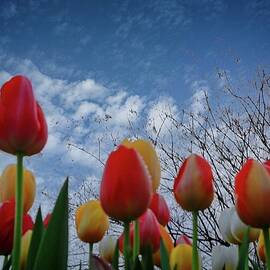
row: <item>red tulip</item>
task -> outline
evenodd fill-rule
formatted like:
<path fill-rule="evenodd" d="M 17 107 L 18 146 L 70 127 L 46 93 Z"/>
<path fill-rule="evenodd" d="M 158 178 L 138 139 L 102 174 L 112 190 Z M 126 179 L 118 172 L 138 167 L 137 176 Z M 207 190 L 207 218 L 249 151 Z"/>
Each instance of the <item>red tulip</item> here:
<path fill-rule="evenodd" d="M 144 213 L 148 207 L 150 203 L 152 193 L 151 180 L 147 169 L 141 156 L 133 149 L 120 145 L 117 150 L 114 151 L 110 154 L 105 166 L 101 183 L 100 192 L 100 199 L 102 207 L 107 214 L 113 218 L 126 222 L 136 219 Z"/>
<path fill-rule="evenodd" d="M 243 166 L 235 178 L 235 185 L 236 207 L 237 212 L 241 220 L 246 224 L 256 228 L 261 228 L 270 227 L 270 210 L 269 206 L 270 202 L 270 168 L 268 165 L 262 164 L 250 158 Z"/>
<path fill-rule="evenodd" d="M 167 204 L 163 196 L 157 193 L 155 193 L 152 198 L 152 199 L 151 203 L 149 207 L 154 213 L 157 219 L 161 225 L 166 226 L 168 223 L 170 219 L 170 212 Z"/>
<path fill-rule="evenodd" d="M 139 218 L 139 227 L 140 247 L 140 251 L 141 251 L 148 246 L 151 246 L 152 252 L 155 253 L 158 249 L 159 251 L 160 244 L 160 240 L 161 238 L 159 226 L 160 226 L 154 214 L 151 209 L 147 209 L 147 211 L 140 217 Z M 131 247 L 133 247 L 134 231 L 134 224 L 130 224 L 130 237 Z M 119 248 L 123 253 L 123 248 L 124 234 L 122 234 L 119 239 Z"/>
<path fill-rule="evenodd" d="M 195 211 L 202 210 L 208 208 L 211 204 L 214 196 L 213 179 L 212 171 L 210 166 L 208 162 L 203 158 L 195 154 L 193 154 L 185 160 L 178 173 L 175 179 L 174 186 L 174 194 L 176 200 L 184 210 L 191 211 Z"/>
<path fill-rule="evenodd" d="M 7 255 L 11 253 L 13 245 L 14 221 L 15 223 L 15 202 L 16 201 L 12 200 L 10 201 L 6 201 L 0 204 L 0 255 Z M 27 214 L 26 213 L 23 217 L 22 235 L 33 228 L 33 222 L 31 216 Z"/>
<path fill-rule="evenodd" d="M 51 219 L 52 214 L 50 213 L 48 213 L 43 222 L 45 228 L 47 229 L 48 226 Z"/>
<path fill-rule="evenodd" d="M 0 104 L 0 149 L 8 153 L 13 154 L 21 153 L 28 156 L 39 153 L 45 145 L 48 137 L 47 126 L 45 118 L 41 108 L 35 99 L 32 88 L 31 82 L 25 76 L 15 76 L 1 87 Z"/>

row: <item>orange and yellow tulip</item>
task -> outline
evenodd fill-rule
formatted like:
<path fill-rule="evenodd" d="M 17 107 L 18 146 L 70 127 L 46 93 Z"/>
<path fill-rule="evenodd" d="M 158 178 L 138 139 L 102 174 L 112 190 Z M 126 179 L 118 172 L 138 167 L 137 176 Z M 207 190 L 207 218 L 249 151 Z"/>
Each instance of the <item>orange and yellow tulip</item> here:
<path fill-rule="evenodd" d="M 0 177 L 0 201 L 4 201 L 8 200 L 15 199 L 16 181 L 16 175 L 17 169 L 15 164 L 12 164 L 7 166 Z M 36 190 L 36 185 L 35 178 L 32 172 L 31 171 L 24 168 L 23 175 L 24 179 L 23 184 L 23 205 L 24 213 L 27 213 L 32 206 L 35 198 Z"/>
<path fill-rule="evenodd" d="M 75 219 L 77 234 L 81 241 L 88 243 L 95 243 L 100 241 L 109 227 L 109 221 L 108 217 L 104 212 L 98 200 L 91 200 L 86 203 L 80 206 L 76 211 L 75 215 Z"/>
<path fill-rule="evenodd" d="M 208 162 L 203 158 L 195 154 L 188 157 L 180 168 L 178 174 L 175 179 L 173 191 L 176 200 L 183 209 L 189 211 L 196 211 L 203 210 L 209 207 L 213 200 L 214 195 L 213 180 L 213 176 L 211 168 Z"/>
<path fill-rule="evenodd" d="M 142 157 L 147 167 L 151 177 L 152 182 L 152 186 L 153 192 L 157 192 L 156 191 L 159 186 L 160 182 L 161 169 L 160 171 L 160 162 L 155 150 L 151 142 L 146 140 L 140 139 L 134 140 L 134 141 L 126 139 L 121 143 L 121 144 L 129 148 L 132 148 L 136 150 Z"/>
<path fill-rule="evenodd" d="M 192 270 L 192 246 L 187 244 L 179 244 L 171 251 L 170 258 L 170 265 L 171 269 L 178 270 Z"/>
<path fill-rule="evenodd" d="M 172 238 L 171 237 L 169 233 L 166 229 L 166 228 L 160 225 L 159 226 L 161 238 L 163 241 L 168 254 L 169 255 L 174 247 Z M 159 250 L 153 254 L 153 260 L 155 265 L 160 266 L 161 266 L 161 259 L 160 250 Z"/>
<path fill-rule="evenodd" d="M 256 228 L 261 228 L 270 227 L 270 207 L 269 209 L 270 201 L 270 179 L 269 166 L 260 163 L 250 158 L 244 165 L 235 178 L 235 186 L 236 208 L 238 214 L 241 220 L 246 224 Z"/>
<path fill-rule="evenodd" d="M 136 219 L 144 213 L 150 204 L 152 194 L 151 183 L 151 179 L 145 164 L 142 158 L 136 150 L 120 145 L 117 149 L 110 154 L 105 166 L 100 188 L 100 199 L 102 207 L 107 214 L 113 218 L 126 222 Z"/>
<path fill-rule="evenodd" d="M 257 252 L 258 256 L 263 263 L 266 263 L 266 257 L 265 248 L 264 237 L 263 232 L 261 229 L 258 241 L 257 250 Z M 269 229 L 269 233 L 270 235 L 270 231 Z"/>

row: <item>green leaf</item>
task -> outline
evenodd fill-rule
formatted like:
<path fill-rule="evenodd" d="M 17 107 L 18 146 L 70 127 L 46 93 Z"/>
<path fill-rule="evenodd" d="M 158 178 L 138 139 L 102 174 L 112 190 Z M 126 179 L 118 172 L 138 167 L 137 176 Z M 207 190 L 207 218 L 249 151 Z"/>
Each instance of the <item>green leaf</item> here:
<path fill-rule="evenodd" d="M 142 261 L 143 269 L 146 270 L 153 270 L 154 268 L 153 262 L 153 258 L 152 249 L 150 245 L 149 245 L 143 249 L 142 254 Z"/>
<path fill-rule="evenodd" d="M 51 219 L 43 237 L 38 251 L 33 270 L 47 270 L 51 269 L 60 270 L 67 270 L 68 246 L 68 178 L 64 184 L 60 192 L 53 211 Z"/>
<path fill-rule="evenodd" d="M 118 270 L 119 268 L 119 243 L 118 240 L 115 248 L 112 262 L 112 267 L 113 265 L 114 270 Z"/>
<path fill-rule="evenodd" d="M 41 210 L 39 207 L 38 212 L 36 218 L 32 236 L 29 251 L 26 266 L 25 270 L 29 270 L 33 269 L 34 264 L 36 259 L 37 254 L 42 238 L 44 230 L 43 222 L 42 217 Z"/>
<path fill-rule="evenodd" d="M 246 262 L 248 259 L 248 253 L 249 243 L 248 239 L 249 235 L 249 226 L 248 229 L 245 231 L 242 244 L 240 246 L 239 255 L 239 259 L 238 263 L 237 270 L 241 270 L 246 269 Z"/>
<path fill-rule="evenodd" d="M 134 263 L 132 270 L 143 270 L 143 268 L 138 256 L 137 256 Z"/>
<path fill-rule="evenodd" d="M 162 239 L 161 238 L 160 245 L 160 251 L 161 265 L 161 269 L 164 270 L 170 270 L 169 258 L 167 250 Z"/>
<path fill-rule="evenodd" d="M 12 262 L 12 257 L 10 256 L 9 258 L 3 266 L 2 270 L 9 270 L 11 266 Z"/>

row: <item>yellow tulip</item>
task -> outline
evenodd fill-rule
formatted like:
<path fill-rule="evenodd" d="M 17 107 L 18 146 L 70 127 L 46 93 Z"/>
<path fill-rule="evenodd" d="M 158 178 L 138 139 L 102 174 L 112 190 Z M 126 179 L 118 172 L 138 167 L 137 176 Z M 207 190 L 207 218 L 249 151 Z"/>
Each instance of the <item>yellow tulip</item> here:
<path fill-rule="evenodd" d="M 187 244 L 179 244 L 173 249 L 170 255 L 170 265 L 171 269 L 180 270 L 192 270 L 192 246 Z"/>
<path fill-rule="evenodd" d="M 22 240 L 21 255 L 20 260 L 20 264 L 21 270 L 25 269 L 27 261 L 28 254 L 31 241 L 32 235 L 32 230 L 29 230 L 23 235 Z"/>
<path fill-rule="evenodd" d="M 139 139 L 133 141 L 126 139 L 121 143 L 121 144 L 129 148 L 133 148 L 134 149 L 140 154 L 144 161 L 147 167 L 152 180 L 152 188 L 153 192 L 155 192 L 159 186 L 160 182 L 160 176 L 161 172 L 160 167 L 160 162 L 156 152 L 153 146 L 150 141 Z"/>
<path fill-rule="evenodd" d="M 80 206 L 76 211 L 75 215 L 75 219 L 77 234 L 81 241 L 88 243 L 95 243 L 100 241 L 109 227 L 109 221 L 108 217 L 103 210 L 99 201 L 97 200 L 91 200 L 86 203 Z"/>
<path fill-rule="evenodd" d="M 7 166 L 0 177 L 0 201 L 4 201 L 8 200 L 15 199 L 16 181 L 16 173 L 17 171 L 16 166 L 17 165 L 13 164 Z M 24 168 L 23 175 L 24 179 L 23 186 L 23 205 L 24 213 L 27 213 L 32 206 L 35 198 L 36 190 L 36 185 L 35 178 L 32 172 Z"/>
<path fill-rule="evenodd" d="M 166 228 L 161 225 L 159 225 L 160 233 L 162 239 L 167 250 L 169 256 L 174 246 L 173 243 L 172 239 L 169 233 L 166 229 Z M 160 266 L 161 264 L 160 250 L 159 250 L 153 254 L 153 260 L 155 265 Z"/>

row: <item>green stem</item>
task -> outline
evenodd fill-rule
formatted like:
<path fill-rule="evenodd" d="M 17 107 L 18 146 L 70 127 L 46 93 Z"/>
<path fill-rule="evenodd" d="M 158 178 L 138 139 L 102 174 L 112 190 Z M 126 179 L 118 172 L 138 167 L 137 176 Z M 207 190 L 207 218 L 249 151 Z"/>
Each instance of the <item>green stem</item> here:
<path fill-rule="evenodd" d="M 20 268 L 20 263 L 21 243 L 22 227 L 23 205 L 23 154 L 19 153 L 17 155 L 17 168 L 16 189 L 16 197 L 15 201 L 16 205 L 15 216 L 14 237 L 14 242 L 13 251 L 12 262 L 13 270 L 19 270 Z"/>
<path fill-rule="evenodd" d="M 197 225 L 198 219 L 198 213 L 197 211 L 193 211 L 192 213 L 193 219 L 193 233 L 192 250 L 192 270 L 199 270 L 199 266 L 198 251 L 197 245 L 198 235 L 198 229 Z"/>
<path fill-rule="evenodd" d="M 129 250 L 130 246 L 129 235 L 129 222 L 125 222 L 124 225 L 124 252 L 125 266 L 125 270 L 129 270 L 130 266 L 129 268 Z"/>
<path fill-rule="evenodd" d="M 89 270 L 92 270 L 93 269 L 92 265 L 92 261 L 93 247 L 93 243 L 89 243 Z"/>
<path fill-rule="evenodd" d="M 133 252 L 133 260 L 135 263 L 136 258 L 139 254 L 140 241 L 139 232 L 139 222 L 140 221 L 136 220 L 134 222 L 134 235 Z"/>
<path fill-rule="evenodd" d="M 270 248 L 269 233 L 269 227 L 268 229 L 267 227 L 263 229 L 264 241 L 265 244 L 266 258 L 267 269 L 270 270 Z"/>

